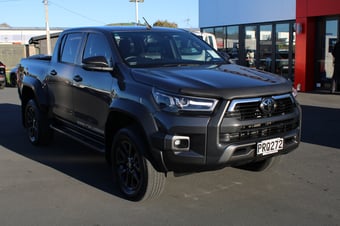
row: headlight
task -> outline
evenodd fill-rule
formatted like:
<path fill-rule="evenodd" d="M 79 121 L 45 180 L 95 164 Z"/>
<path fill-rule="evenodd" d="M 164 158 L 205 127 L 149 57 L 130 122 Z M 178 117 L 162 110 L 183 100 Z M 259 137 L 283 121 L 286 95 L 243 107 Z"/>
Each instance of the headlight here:
<path fill-rule="evenodd" d="M 183 96 L 166 93 L 157 90 L 153 90 L 153 96 L 156 102 L 160 107 L 163 110 L 171 112 L 178 112 L 182 111 L 195 112 L 205 112 L 209 113 L 213 111 L 217 103 L 217 99 L 204 98 L 200 98 L 188 96 Z"/>

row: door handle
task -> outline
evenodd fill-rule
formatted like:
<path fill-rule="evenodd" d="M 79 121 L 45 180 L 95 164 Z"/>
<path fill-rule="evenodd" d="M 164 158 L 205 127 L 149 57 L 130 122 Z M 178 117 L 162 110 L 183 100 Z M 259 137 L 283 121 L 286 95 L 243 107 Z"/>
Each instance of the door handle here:
<path fill-rule="evenodd" d="M 57 75 L 57 71 L 53 69 L 53 70 L 50 71 L 50 75 L 55 76 Z"/>
<path fill-rule="evenodd" d="M 73 80 L 76 82 L 81 82 L 83 80 L 81 76 L 79 75 L 77 75 L 73 77 Z"/>

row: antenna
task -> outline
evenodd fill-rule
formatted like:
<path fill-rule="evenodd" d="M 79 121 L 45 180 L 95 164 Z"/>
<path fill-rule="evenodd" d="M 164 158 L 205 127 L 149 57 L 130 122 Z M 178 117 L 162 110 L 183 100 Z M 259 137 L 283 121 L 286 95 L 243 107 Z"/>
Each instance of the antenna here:
<path fill-rule="evenodd" d="M 150 30 L 152 27 L 143 16 L 143 19 L 145 22 L 147 26 L 147 30 L 148 28 Z"/>

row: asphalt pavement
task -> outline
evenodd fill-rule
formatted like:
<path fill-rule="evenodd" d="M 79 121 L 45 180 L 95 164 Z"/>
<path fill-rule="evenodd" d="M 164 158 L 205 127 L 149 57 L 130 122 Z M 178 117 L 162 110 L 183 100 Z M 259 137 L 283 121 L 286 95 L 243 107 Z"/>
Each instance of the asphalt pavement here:
<path fill-rule="evenodd" d="M 15 88 L 6 88 L 0 91 L 0 225 L 16 225 L 89 225 L 93 226 L 106 225 L 205 225 L 325 225 L 329 226 L 340 225 L 340 95 L 325 93 L 298 93 L 298 100 L 302 106 L 303 113 L 302 142 L 298 149 L 282 158 L 280 164 L 270 171 L 257 173 L 231 168 L 179 177 L 169 175 L 164 193 L 159 199 L 146 202 L 131 202 L 121 198 L 111 179 L 109 168 L 105 163 L 104 156 L 61 135 L 56 135 L 53 143 L 46 147 L 34 147 L 29 143 L 21 123 L 20 102 Z"/>

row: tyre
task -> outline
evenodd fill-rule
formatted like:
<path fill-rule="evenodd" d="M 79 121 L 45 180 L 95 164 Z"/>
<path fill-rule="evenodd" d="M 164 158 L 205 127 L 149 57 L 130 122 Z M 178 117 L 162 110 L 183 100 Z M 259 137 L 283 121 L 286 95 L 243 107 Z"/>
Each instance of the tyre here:
<path fill-rule="evenodd" d="M 11 73 L 10 76 L 10 86 L 12 87 L 16 87 L 17 85 L 17 81 L 16 74 L 15 73 Z"/>
<path fill-rule="evenodd" d="M 29 100 L 26 106 L 24 115 L 25 115 L 24 123 L 26 128 L 28 137 L 30 142 L 35 145 L 44 145 L 48 144 L 51 140 L 53 135 L 52 131 L 49 127 L 47 117 L 45 114 L 40 111 L 36 104 L 34 100 L 30 99 L 32 100 Z"/>
<path fill-rule="evenodd" d="M 144 155 L 146 152 L 146 147 L 145 143 L 141 138 L 138 128 L 134 127 L 120 129 L 114 139 L 111 151 L 112 171 L 115 181 L 118 185 L 120 190 L 125 198 L 132 201 L 138 201 L 152 199 L 159 197 L 163 190 L 165 185 L 165 174 L 155 170 L 149 161 Z"/>
<path fill-rule="evenodd" d="M 271 169 L 279 163 L 280 161 L 281 156 L 275 156 L 277 157 L 272 157 L 262 160 L 245 164 L 237 167 L 238 168 L 251 171 L 258 171 L 258 172 L 262 171 L 266 171 Z"/>

